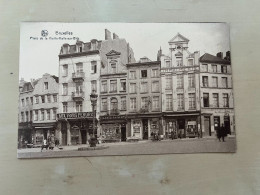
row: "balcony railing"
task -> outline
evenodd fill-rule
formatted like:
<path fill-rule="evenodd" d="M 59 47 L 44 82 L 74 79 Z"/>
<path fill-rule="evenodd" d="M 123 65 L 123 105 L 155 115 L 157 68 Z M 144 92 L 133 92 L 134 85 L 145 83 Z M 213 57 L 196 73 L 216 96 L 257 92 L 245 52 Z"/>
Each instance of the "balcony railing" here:
<path fill-rule="evenodd" d="M 73 81 L 82 80 L 84 80 L 85 74 L 84 72 L 75 72 L 77 73 L 72 73 L 72 77 Z"/>
<path fill-rule="evenodd" d="M 84 99 L 84 92 L 80 91 L 75 91 L 77 92 L 72 92 L 72 97 L 74 101 L 83 101 Z"/>

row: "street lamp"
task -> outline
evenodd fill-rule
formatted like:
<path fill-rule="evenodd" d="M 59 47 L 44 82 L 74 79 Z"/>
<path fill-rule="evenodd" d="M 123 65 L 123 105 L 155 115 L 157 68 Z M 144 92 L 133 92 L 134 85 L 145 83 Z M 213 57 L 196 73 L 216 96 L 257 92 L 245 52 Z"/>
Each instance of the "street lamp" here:
<path fill-rule="evenodd" d="M 92 90 L 92 93 L 90 95 L 90 99 L 92 107 L 93 115 L 93 139 L 95 136 L 95 107 L 97 103 L 97 98 L 98 96 L 95 92 L 95 90 Z"/>

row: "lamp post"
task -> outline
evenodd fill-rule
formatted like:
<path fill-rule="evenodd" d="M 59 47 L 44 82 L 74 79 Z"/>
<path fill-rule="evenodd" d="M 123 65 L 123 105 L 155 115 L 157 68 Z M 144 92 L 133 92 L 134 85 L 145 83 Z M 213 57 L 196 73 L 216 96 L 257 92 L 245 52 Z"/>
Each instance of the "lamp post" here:
<path fill-rule="evenodd" d="M 96 144 L 95 131 L 95 107 L 97 103 L 97 98 L 98 96 L 95 92 L 95 90 L 92 90 L 92 93 L 90 95 L 90 99 L 92 107 L 93 115 L 93 135 L 92 140 L 90 144 L 91 145 L 93 144 L 94 147 Z M 94 141 L 95 143 L 93 143 Z"/>

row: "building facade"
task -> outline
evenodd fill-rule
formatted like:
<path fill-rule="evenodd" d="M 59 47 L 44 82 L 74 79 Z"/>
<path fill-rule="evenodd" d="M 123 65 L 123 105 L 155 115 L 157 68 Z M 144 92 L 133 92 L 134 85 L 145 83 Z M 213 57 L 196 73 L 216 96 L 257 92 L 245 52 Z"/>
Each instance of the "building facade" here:
<path fill-rule="evenodd" d="M 127 137 L 134 137 L 140 139 L 149 139 L 152 133 L 158 133 L 162 134 L 162 128 L 161 99 L 161 90 L 160 65 L 160 61 L 152 61 L 145 57 L 140 59 L 138 63 L 127 64 L 128 91 L 127 94 Z"/>
<path fill-rule="evenodd" d="M 230 52 L 227 52 L 224 60 L 223 54 L 218 52 L 217 57 L 207 53 L 200 57 L 200 82 L 201 90 L 200 88 L 201 104 L 201 117 L 202 129 L 203 135 L 207 136 L 211 136 L 216 134 L 217 129 L 219 129 L 222 123 L 231 135 L 235 133 L 234 103 L 234 100 L 232 82 L 232 71 L 230 59 Z"/>
<path fill-rule="evenodd" d="M 105 40 L 100 41 L 93 39 L 89 42 L 84 43 L 81 41 L 77 41 L 75 45 L 63 44 L 59 57 L 59 99 L 58 128 L 60 132 L 60 143 L 63 145 L 67 145 L 86 144 L 91 133 L 99 137 L 102 133 L 99 119 L 101 114 L 105 114 L 100 112 L 101 106 L 100 90 L 101 84 L 101 69 L 105 71 L 111 60 L 106 54 L 113 50 L 120 52 L 120 63 L 126 64 L 126 63 L 135 59 L 132 51 L 125 39 L 121 39 L 115 34 L 111 37 L 111 32 L 105 29 Z M 92 120 L 93 116 L 92 108 L 90 99 L 90 95 L 93 91 L 98 94 L 97 104 L 95 110 L 96 125 L 97 129 L 93 130 L 93 124 Z M 106 74 L 104 71 L 102 74 Z"/>
<path fill-rule="evenodd" d="M 32 126 L 33 126 L 32 136 L 33 144 L 36 145 L 42 145 L 44 139 L 48 140 L 48 137 L 52 134 L 56 136 L 57 137 L 59 136 L 57 130 L 56 121 L 58 106 L 58 77 L 45 73 L 42 78 L 38 79 L 37 83 L 34 87 L 33 94 L 33 122 Z"/>
<path fill-rule="evenodd" d="M 198 134 L 200 127 L 200 106 L 199 67 L 199 59 L 200 55 L 198 51 L 193 53 L 189 52 L 188 47 L 189 40 L 180 34 L 175 35 L 169 42 L 169 55 L 163 55 L 160 49 L 158 53 L 158 58 L 161 62 L 162 98 L 163 129 L 163 133 L 167 138 L 172 132 L 178 137 L 194 137 Z"/>
<path fill-rule="evenodd" d="M 33 113 L 33 97 L 34 83 L 32 82 L 25 82 L 22 78 L 19 85 L 19 104 L 18 109 L 19 107 L 18 120 L 19 121 L 18 128 L 18 148 L 26 147 L 26 143 L 32 143 L 32 133 L 33 127 L 32 129 Z"/>

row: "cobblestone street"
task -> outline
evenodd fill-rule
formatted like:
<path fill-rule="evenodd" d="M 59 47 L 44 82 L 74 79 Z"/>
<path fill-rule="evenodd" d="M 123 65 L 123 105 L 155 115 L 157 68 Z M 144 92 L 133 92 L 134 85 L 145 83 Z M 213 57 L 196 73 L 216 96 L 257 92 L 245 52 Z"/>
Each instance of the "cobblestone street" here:
<path fill-rule="evenodd" d="M 219 152 L 217 153 L 226 152 L 236 152 L 236 142 L 234 138 L 230 137 L 224 142 L 220 142 L 216 139 L 211 138 L 209 139 L 205 138 L 201 139 L 189 139 L 175 140 L 151 141 L 142 141 L 134 143 L 125 142 L 115 143 L 100 144 L 97 146 L 110 146 L 107 148 L 102 150 L 98 150 L 78 151 L 78 147 L 81 147 L 85 145 L 75 146 L 65 146 L 62 151 L 56 148 L 52 151 L 44 149 L 42 153 L 40 148 L 22 149 L 18 150 L 18 158 L 38 158 L 61 157 L 65 157 L 88 156 L 100 156 L 119 155 L 123 155 L 127 154 L 129 155 L 152 154 L 159 154 L 182 153 L 196 153 L 203 152 L 201 153 L 214 152 Z"/>

